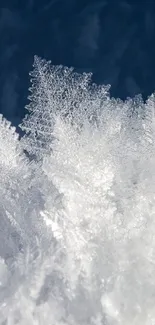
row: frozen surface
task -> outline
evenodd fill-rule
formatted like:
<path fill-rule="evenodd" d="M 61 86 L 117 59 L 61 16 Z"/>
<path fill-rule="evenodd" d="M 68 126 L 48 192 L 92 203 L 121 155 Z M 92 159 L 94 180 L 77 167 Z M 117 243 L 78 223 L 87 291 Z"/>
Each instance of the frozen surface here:
<path fill-rule="evenodd" d="M 78 75 L 68 68 L 51 66 L 50 63 L 35 57 L 34 68 L 31 74 L 32 82 L 29 110 L 30 114 L 25 118 L 20 126 L 26 134 L 20 141 L 14 129 L 1 115 L 0 124 L 0 198 L 1 202 L 0 209 L 0 325 L 7 325 L 113 325 L 151 325 L 155 323 L 155 311 L 154 307 L 155 295 L 155 175 L 154 167 L 155 161 L 154 94 L 144 104 L 140 96 L 123 102 L 109 97 L 109 86 L 99 87 L 91 83 L 91 75 Z"/>

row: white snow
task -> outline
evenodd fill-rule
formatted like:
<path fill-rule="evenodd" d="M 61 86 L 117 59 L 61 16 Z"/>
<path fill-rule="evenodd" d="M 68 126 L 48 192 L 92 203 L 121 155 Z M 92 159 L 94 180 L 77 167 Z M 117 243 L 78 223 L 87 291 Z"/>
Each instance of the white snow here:
<path fill-rule="evenodd" d="M 145 105 L 140 98 L 123 102 L 110 98 L 107 87 L 90 86 L 90 75 L 78 76 L 66 68 L 54 67 L 35 57 L 30 108 L 31 114 L 25 118 L 21 126 L 27 133 L 20 141 L 14 130 L 6 120 L 0 117 L 0 171 L 1 175 L 0 192 L 0 324 L 4 325 L 95 325 L 151 325 L 155 323 L 155 311 L 154 307 L 155 291 L 155 174 L 154 95 L 150 97 Z M 30 160 L 25 155 L 22 149 L 27 150 Z"/>

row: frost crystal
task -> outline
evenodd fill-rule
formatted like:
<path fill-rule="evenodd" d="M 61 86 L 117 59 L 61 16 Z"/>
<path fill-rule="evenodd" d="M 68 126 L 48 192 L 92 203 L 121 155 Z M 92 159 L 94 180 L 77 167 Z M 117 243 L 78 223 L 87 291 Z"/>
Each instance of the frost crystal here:
<path fill-rule="evenodd" d="M 155 222 L 155 175 L 154 171 L 155 159 L 155 125 L 154 112 L 155 98 L 152 94 L 145 104 L 140 96 L 124 101 L 110 97 L 109 86 L 96 86 L 91 79 L 91 74 L 78 75 L 70 68 L 52 65 L 36 56 L 34 62 L 34 70 L 30 73 L 32 82 L 30 102 L 27 108 L 29 112 L 20 125 L 25 134 L 21 141 L 10 123 L 0 116 L 0 171 L 1 175 L 0 194 L 0 325 L 52 325 L 151 325 L 155 323 L 154 299 L 155 295 L 155 238 L 154 234 Z"/>

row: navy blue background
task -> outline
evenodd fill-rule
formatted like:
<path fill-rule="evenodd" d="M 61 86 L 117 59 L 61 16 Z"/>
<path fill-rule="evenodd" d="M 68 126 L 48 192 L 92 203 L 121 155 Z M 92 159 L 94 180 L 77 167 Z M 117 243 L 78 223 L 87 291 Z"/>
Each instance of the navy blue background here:
<path fill-rule="evenodd" d="M 32 70 L 33 57 L 36 54 L 46 59 L 51 59 L 53 64 L 61 64 L 75 67 L 78 72 L 90 71 L 94 74 L 93 78 L 97 83 L 112 84 L 111 92 L 112 96 L 124 98 L 140 93 L 145 98 L 155 90 L 155 1 L 102 0 L 7 0 L 1 0 L 0 6 L 0 112 L 16 125 L 17 125 L 25 113 L 24 107 L 27 101 L 29 82 L 29 71 Z"/>

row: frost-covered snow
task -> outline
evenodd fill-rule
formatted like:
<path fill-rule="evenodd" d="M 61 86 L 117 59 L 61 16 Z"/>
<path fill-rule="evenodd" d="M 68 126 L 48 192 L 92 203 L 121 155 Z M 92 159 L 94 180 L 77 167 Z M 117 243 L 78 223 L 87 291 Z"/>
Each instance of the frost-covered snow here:
<path fill-rule="evenodd" d="M 31 74 L 32 82 L 29 110 L 30 114 L 26 116 L 20 126 L 25 133 L 24 137 L 20 140 L 11 124 L 1 116 L 0 121 L 0 171 L 1 175 L 0 190 L 1 207 L 0 212 L 0 324 L 5 325 L 112 325 L 151 325 L 155 323 L 155 311 L 154 307 L 155 295 L 155 175 L 154 167 L 155 159 L 154 94 L 144 103 L 141 96 L 123 101 L 110 98 L 108 86 L 97 86 L 91 83 L 91 74 L 77 75 L 73 70 L 61 66 L 55 67 L 35 56 L 34 68 Z"/>

